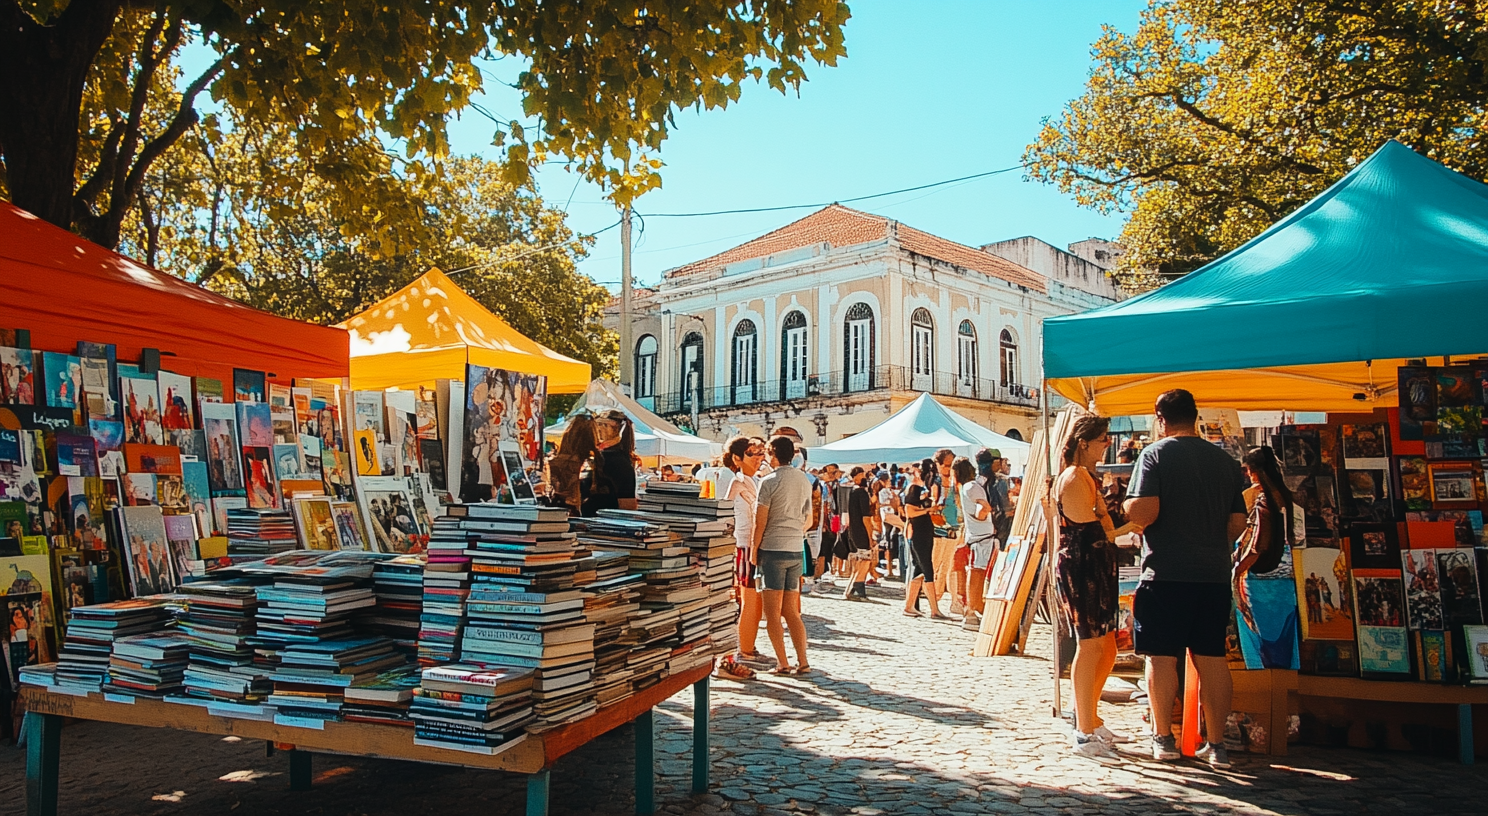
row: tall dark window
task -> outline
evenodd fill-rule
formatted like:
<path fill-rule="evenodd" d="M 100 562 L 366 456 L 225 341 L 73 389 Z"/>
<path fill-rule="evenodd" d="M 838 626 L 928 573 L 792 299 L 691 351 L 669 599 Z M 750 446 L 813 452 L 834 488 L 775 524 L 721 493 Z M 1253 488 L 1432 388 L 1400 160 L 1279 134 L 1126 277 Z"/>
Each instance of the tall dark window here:
<path fill-rule="evenodd" d="M 735 403 L 753 402 L 756 398 L 758 359 L 758 330 L 751 320 L 746 319 L 740 321 L 736 326 L 733 337 L 732 371 L 733 399 Z"/>
<path fill-rule="evenodd" d="M 704 359 L 703 355 L 704 343 L 702 335 L 696 332 L 689 332 L 684 336 L 680 348 L 680 361 L 678 385 L 681 396 L 681 406 L 685 409 L 691 409 L 694 397 L 705 387 L 704 374 Z M 698 408 L 705 407 L 706 402 Z"/>
<path fill-rule="evenodd" d="M 844 319 L 844 362 L 846 391 L 867 391 L 873 388 L 873 371 L 876 364 L 876 331 L 873 311 L 867 303 L 858 302 L 849 307 Z"/>
<path fill-rule="evenodd" d="M 1006 386 L 1017 384 L 1020 382 L 1018 367 L 1018 350 L 1016 342 L 1008 329 L 1003 329 L 1000 334 L 999 342 L 1001 367 L 1001 385 Z"/>
<path fill-rule="evenodd" d="M 933 390 L 934 360 L 934 333 L 933 320 L 928 309 L 916 308 L 911 317 L 912 365 L 911 389 L 926 392 Z"/>
<path fill-rule="evenodd" d="M 782 324 L 781 337 L 781 379 L 785 399 L 798 399 L 806 396 L 809 365 L 809 338 L 806 318 L 802 312 L 794 310 L 787 314 Z"/>
<path fill-rule="evenodd" d="M 655 396 L 658 343 L 653 335 L 643 335 L 636 346 L 633 389 L 635 398 L 649 398 Z"/>

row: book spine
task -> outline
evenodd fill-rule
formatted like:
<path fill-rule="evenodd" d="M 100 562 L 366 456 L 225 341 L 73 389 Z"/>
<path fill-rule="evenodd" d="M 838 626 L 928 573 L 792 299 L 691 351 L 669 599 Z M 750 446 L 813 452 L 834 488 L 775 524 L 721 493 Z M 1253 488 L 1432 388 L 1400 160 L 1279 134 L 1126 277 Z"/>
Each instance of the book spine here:
<path fill-rule="evenodd" d="M 542 633 L 472 626 L 467 626 L 464 632 L 466 639 L 496 641 L 537 645 L 541 645 L 544 641 Z"/>

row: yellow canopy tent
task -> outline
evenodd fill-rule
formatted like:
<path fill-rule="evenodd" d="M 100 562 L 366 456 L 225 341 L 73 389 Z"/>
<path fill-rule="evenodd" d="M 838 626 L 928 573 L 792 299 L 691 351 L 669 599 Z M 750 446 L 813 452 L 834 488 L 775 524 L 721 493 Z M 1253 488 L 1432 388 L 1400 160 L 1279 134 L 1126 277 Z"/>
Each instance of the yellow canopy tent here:
<path fill-rule="evenodd" d="M 547 376 L 549 394 L 582 393 L 590 382 L 590 364 L 564 356 L 526 337 L 467 294 L 439 269 L 433 269 L 368 309 L 338 325 L 351 333 L 350 386 L 356 390 L 407 389 L 430 385 L 438 378 L 463 379 L 467 363 Z"/>

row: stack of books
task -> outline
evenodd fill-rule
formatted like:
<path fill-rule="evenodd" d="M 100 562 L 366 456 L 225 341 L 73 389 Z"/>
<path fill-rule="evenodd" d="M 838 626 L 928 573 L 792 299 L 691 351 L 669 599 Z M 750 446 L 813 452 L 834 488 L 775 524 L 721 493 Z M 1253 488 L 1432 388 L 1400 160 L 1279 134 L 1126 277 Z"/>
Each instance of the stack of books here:
<path fill-rule="evenodd" d="M 189 645 L 189 664 L 184 673 L 184 693 L 190 697 L 230 703 L 254 703 L 262 699 L 270 689 L 267 671 L 255 665 L 255 652 L 250 639 L 255 633 L 255 614 L 258 604 L 255 587 L 244 579 L 220 582 L 201 582 L 183 585 L 178 589 L 185 610 L 178 615 L 177 630 Z"/>
<path fill-rule="evenodd" d="M 227 522 L 228 554 L 234 556 L 245 556 L 266 555 L 298 549 L 299 544 L 292 516 L 288 511 L 268 508 L 233 508 L 227 510 Z"/>
<path fill-rule="evenodd" d="M 276 710 L 275 721 L 292 725 L 298 721 L 339 720 L 346 689 L 358 683 L 371 682 L 381 674 L 404 663 L 404 657 L 395 651 L 391 641 L 384 638 L 340 638 L 320 642 L 291 644 L 281 651 L 279 665 L 271 676 L 273 691 L 265 702 Z"/>
<path fill-rule="evenodd" d="M 485 668 L 469 665 L 454 664 L 423 669 L 419 688 L 410 704 L 410 715 L 414 723 L 414 744 L 486 754 L 494 754 L 514 746 L 526 737 L 525 730 L 533 715 L 532 698 L 533 671 L 513 668 Z"/>
<path fill-rule="evenodd" d="M 421 610 L 417 649 L 419 665 L 430 666 L 454 662 L 459 656 L 459 641 L 470 583 L 470 558 L 466 551 L 474 534 L 466 530 L 458 518 L 447 515 L 434 520 L 428 547 L 427 561 L 421 581 Z"/>
<path fill-rule="evenodd" d="M 53 681 L 63 690 L 75 692 L 99 692 L 109 666 L 113 643 L 125 637 L 164 631 L 171 620 L 165 599 L 143 598 L 72 608 Z"/>
<path fill-rule="evenodd" d="M 594 625 L 585 619 L 585 594 L 575 586 L 576 578 L 591 581 L 597 576 L 596 563 L 576 548 L 574 536 L 568 531 L 567 513 L 560 509 L 533 506 L 480 504 L 463 506 L 462 527 L 471 533 L 472 580 L 461 647 L 461 662 L 485 666 L 516 667 L 534 670 L 533 695 L 536 730 L 585 717 L 594 710 Z"/>
<path fill-rule="evenodd" d="M 117 638 L 112 645 L 107 675 L 100 690 L 109 693 L 160 699 L 180 691 L 188 661 L 189 643 L 180 635 L 172 630 Z"/>
<path fill-rule="evenodd" d="M 580 586 L 585 598 L 584 613 L 586 620 L 595 625 L 594 643 L 595 661 L 595 697 L 597 705 L 602 707 L 623 699 L 632 693 L 631 673 L 627 665 L 631 645 L 625 641 L 631 618 L 641 612 L 640 595 L 645 581 L 640 574 L 630 572 L 628 555 L 623 552 L 599 550 L 591 555 L 595 562 L 595 579 Z"/>
<path fill-rule="evenodd" d="M 311 644 L 350 637 L 353 633 L 352 620 L 357 611 L 373 607 L 377 601 L 370 580 L 375 563 L 388 556 L 356 551 L 298 551 L 276 555 L 242 567 L 242 572 L 249 576 L 273 581 L 272 585 L 257 587 L 256 631 L 249 641 L 255 647 L 255 665 L 272 671 L 280 664 L 283 650 L 292 644 Z"/>
<path fill-rule="evenodd" d="M 410 704 L 413 696 L 419 687 L 421 676 L 419 667 L 415 665 L 404 665 L 366 681 L 357 683 L 345 689 L 341 711 L 343 719 L 347 721 L 379 723 L 411 727 L 413 723 L 410 717 Z"/>
<path fill-rule="evenodd" d="M 709 599 L 709 646 L 712 654 L 729 654 L 737 647 L 736 606 L 732 598 L 733 573 L 736 544 L 732 534 L 732 503 L 725 500 L 701 498 L 699 483 L 648 482 L 638 498 L 638 507 L 653 519 L 660 512 L 671 530 L 679 533 L 690 550 L 692 559 L 701 571 L 703 584 Z"/>
<path fill-rule="evenodd" d="M 416 657 L 421 623 L 425 556 L 421 554 L 405 554 L 378 561 L 372 570 L 376 605 L 356 621 L 356 625 L 369 633 L 379 634 L 393 640 L 396 648 L 412 659 Z"/>

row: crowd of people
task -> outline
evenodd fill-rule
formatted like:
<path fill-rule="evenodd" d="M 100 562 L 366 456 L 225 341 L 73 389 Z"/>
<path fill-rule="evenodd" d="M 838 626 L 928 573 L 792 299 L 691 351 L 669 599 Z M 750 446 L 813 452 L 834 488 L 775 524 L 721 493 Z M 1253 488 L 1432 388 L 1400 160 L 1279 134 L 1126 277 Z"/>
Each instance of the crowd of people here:
<path fill-rule="evenodd" d="M 1171 728 L 1182 657 L 1192 655 L 1200 680 L 1204 733 L 1210 737 L 1197 756 L 1216 768 L 1230 767 L 1222 739 L 1232 702 L 1226 643 L 1233 594 L 1245 616 L 1248 580 L 1276 569 L 1291 543 L 1292 500 L 1270 447 L 1252 449 L 1242 463 L 1197 433 L 1198 410 L 1191 393 L 1177 388 L 1156 399 L 1153 444 L 1123 447 L 1115 458 L 1134 467 L 1117 527 L 1097 470 L 1110 449 L 1109 419 L 1087 414 L 1074 420 L 1061 452 L 1062 463 L 1043 511 L 1059 530 L 1055 575 L 1063 622 L 1078 642 L 1071 670 L 1075 717 L 1072 751 L 1105 764 L 1121 761 L 1114 746 L 1134 740 L 1107 727 L 1097 708 L 1116 659 L 1119 616 L 1118 543 L 1139 532 L 1142 573 L 1131 606 L 1133 646 L 1145 658 L 1152 757 L 1166 762 L 1180 757 Z M 683 472 L 666 465 L 647 479 L 712 481 L 718 497 L 732 504 L 736 545 L 735 592 L 739 608 L 737 653 L 720 660 L 719 675 L 737 680 L 753 679 L 757 669 L 785 675 L 811 672 L 801 606 L 801 595 L 839 593 L 845 601 L 866 601 L 868 587 L 893 578 L 904 583 L 904 616 L 961 621 L 966 628 L 978 629 L 992 556 L 1007 545 L 1022 486 L 998 450 L 982 449 L 969 459 L 944 449 L 918 463 L 813 467 L 794 438 L 737 436 L 728 441 L 718 462 Z M 591 514 L 603 507 L 634 507 L 638 468 L 629 421 L 622 413 L 574 419 L 550 462 L 550 493 L 577 513 Z M 757 650 L 762 623 L 774 655 L 766 657 Z M 794 655 L 785 649 L 788 631 Z"/>

